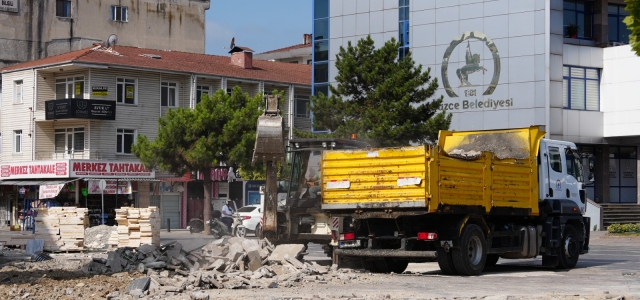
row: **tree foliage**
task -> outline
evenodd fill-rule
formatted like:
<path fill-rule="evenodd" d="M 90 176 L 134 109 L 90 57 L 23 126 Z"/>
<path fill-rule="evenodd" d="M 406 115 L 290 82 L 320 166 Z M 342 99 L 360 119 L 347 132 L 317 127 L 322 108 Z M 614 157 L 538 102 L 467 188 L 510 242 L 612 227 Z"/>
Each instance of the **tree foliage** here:
<path fill-rule="evenodd" d="M 630 13 L 629 16 L 625 17 L 624 22 L 627 26 L 627 27 L 631 32 L 629 37 L 629 41 L 632 48 L 636 55 L 640 56 L 640 0 L 626 0 L 626 5 L 625 9 Z"/>
<path fill-rule="evenodd" d="M 327 97 L 321 93 L 312 98 L 311 110 L 314 116 L 314 128 L 322 128 L 329 129 L 333 137 L 346 138 L 355 132 L 359 138 L 370 141 L 377 146 L 394 146 L 407 145 L 411 142 L 416 143 L 427 143 L 436 141 L 439 129 L 448 129 L 452 116 L 443 111 L 438 111 L 443 100 L 442 97 L 428 101 L 434 94 L 438 87 L 437 78 L 431 78 L 429 69 L 423 73 L 421 65 L 416 65 L 410 53 L 403 60 L 398 60 L 398 49 L 400 45 L 394 38 L 387 42 L 380 48 L 376 50 L 373 39 L 369 36 L 358 41 L 356 47 L 349 43 L 346 49 L 342 46 L 336 56 L 335 65 L 338 71 L 336 78 L 337 86 L 329 86 L 331 96 Z"/>
<path fill-rule="evenodd" d="M 212 189 L 209 169 L 222 163 L 232 163 L 241 167 L 250 165 L 256 134 L 257 117 L 262 113 L 262 94 L 251 98 L 238 87 L 234 87 L 231 96 L 221 89 L 211 96 L 203 96 L 202 100 L 194 109 L 186 108 L 178 108 L 169 110 L 164 118 L 159 119 L 158 136 L 153 140 L 138 134 L 137 141 L 132 149 L 133 154 L 138 157 L 145 166 L 171 172 L 178 176 L 191 171 L 200 171 L 204 176 L 204 215 L 206 219 L 210 216 L 209 193 Z M 207 233 L 209 228 L 205 226 Z"/>

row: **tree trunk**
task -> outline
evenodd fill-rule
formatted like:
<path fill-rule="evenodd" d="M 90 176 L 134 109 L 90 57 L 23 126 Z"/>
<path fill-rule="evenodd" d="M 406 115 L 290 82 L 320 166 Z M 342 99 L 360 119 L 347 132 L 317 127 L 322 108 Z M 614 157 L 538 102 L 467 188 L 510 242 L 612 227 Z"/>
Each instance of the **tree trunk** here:
<path fill-rule="evenodd" d="M 204 181 L 203 188 L 204 186 L 203 209 L 203 219 L 205 223 L 204 226 L 204 233 L 209 236 L 211 233 L 210 227 L 207 221 L 211 220 L 211 195 L 212 189 L 211 172 L 210 168 L 207 168 L 203 171 L 199 171 L 203 173 Z"/>

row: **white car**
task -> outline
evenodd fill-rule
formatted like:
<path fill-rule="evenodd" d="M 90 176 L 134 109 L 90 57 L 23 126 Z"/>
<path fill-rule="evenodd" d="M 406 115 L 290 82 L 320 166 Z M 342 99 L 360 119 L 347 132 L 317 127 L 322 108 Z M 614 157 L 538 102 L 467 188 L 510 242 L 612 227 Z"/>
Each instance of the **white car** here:
<path fill-rule="evenodd" d="M 242 222 L 246 229 L 250 231 L 255 232 L 257 226 L 259 225 L 261 216 L 260 205 L 256 204 L 257 205 L 250 205 L 242 207 L 237 211 L 242 219 Z"/>

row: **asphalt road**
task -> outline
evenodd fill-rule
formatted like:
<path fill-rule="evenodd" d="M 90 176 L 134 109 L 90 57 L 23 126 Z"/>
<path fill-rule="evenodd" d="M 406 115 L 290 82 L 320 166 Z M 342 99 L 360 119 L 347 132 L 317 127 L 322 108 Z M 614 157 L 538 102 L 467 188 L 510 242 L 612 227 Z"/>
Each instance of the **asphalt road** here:
<path fill-rule="evenodd" d="M 449 276 L 442 275 L 436 263 L 411 263 L 404 274 L 360 274 L 358 280 L 351 280 L 340 285 L 331 285 L 330 290 L 325 286 L 308 285 L 294 289 L 273 291 L 273 296 L 279 297 L 306 295 L 317 295 L 323 298 L 344 295 L 355 295 L 366 298 L 388 297 L 393 298 L 453 298 L 457 297 L 474 298 L 491 297 L 495 299 L 614 299 L 619 296 L 625 296 L 625 299 L 640 299 L 640 237 L 625 238 L 604 236 L 604 233 L 597 233 L 592 239 L 590 253 L 581 256 L 576 268 L 569 270 L 559 270 L 541 267 L 541 258 L 513 260 L 501 259 L 495 267 L 486 269 L 482 275 L 473 277 Z M 332 261 L 324 254 L 320 245 L 310 244 L 305 259 L 315 261 L 323 265 L 329 265 Z M 214 239 L 203 235 L 193 235 L 183 232 L 161 233 L 161 241 L 184 240 L 195 238 Z M 245 292 L 234 291 L 234 296 L 247 296 Z"/>

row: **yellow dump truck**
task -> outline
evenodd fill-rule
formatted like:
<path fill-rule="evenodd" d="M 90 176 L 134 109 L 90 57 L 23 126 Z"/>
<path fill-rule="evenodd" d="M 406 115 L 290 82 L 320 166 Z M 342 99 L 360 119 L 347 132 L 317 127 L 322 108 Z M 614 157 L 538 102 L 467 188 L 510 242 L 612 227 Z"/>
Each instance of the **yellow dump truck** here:
<path fill-rule="evenodd" d="M 529 128 L 467 132 L 441 131 L 437 145 L 373 149 L 327 150 L 322 152 L 320 173 L 322 182 L 321 201 L 322 210 L 331 217 L 333 255 L 336 262 L 345 257 L 361 259 L 366 269 L 375 272 L 403 272 L 409 262 L 436 260 L 444 274 L 477 275 L 486 267 L 494 266 L 500 258 L 511 259 L 542 257 L 542 265 L 563 268 L 572 268 L 577 264 L 579 255 L 588 252 L 590 218 L 583 216 L 586 206 L 581 160 L 573 143 L 544 139 L 544 127 L 534 126 Z"/>

